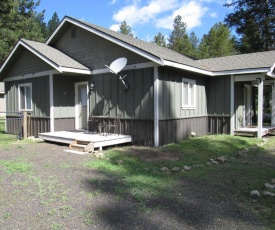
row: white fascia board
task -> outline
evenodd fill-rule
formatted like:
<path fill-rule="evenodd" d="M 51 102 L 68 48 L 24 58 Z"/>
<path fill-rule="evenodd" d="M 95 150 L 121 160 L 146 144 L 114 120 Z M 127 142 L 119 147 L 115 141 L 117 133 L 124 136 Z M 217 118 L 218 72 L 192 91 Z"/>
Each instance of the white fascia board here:
<path fill-rule="evenodd" d="M 275 62 L 273 65 L 269 70 L 267 74 L 269 76 L 275 78 L 275 72 L 274 74 L 275 68 Z"/>
<path fill-rule="evenodd" d="M 51 71 L 46 71 L 40 72 L 33 74 L 29 74 L 17 76 L 6 78 L 3 79 L 3 82 L 6 82 L 15 81 L 27 79 L 40 77 L 52 75 L 50 74 L 56 74 L 60 73 L 59 71 L 55 70 L 49 70 Z"/>
<path fill-rule="evenodd" d="M 212 76 L 213 73 L 210 71 L 203 70 L 198 68 L 182 64 L 177 63 L 170 61 L 168 61 L 164 60 L 163 62 L 164 66 L 168 66 L 177 68 L 187 70 L 189 71 L 198 73 Z"/>
<path fill-rule="evenodd" d="M 83 24 L 70 18 L 65 17 L 63 20 L 52 35 L 47 41 L 46 44 L 48 45 L 53 38 L 61 27 L 63 26 L 66 21 L 71 23 L 77 26 L 95 34 L 118 45 L 129 50 L 142 56 L 154 62 L 160 64 L 158 65 L 163 65 L 163 64 L 162 60 L 158 57 L 150 54 L 140 49 L 133 47 L 135 46 L 130 45 L 125 42 L 113 37 L 95 29 L 90 27 L 90 26 Z"/>
<path fill-rule="evenodd" d="M 64 67 L 60 67 L 59 69 L 61 73 L 65 73 L 63 72 L 70 73 L 75 73 L 82 74 L 91 75 L 92 73 L 92 71 L 88 70 L 79 69 Z"/>
<path fill-rule="evenodd" d="M 256 69 L 247 69 L 237 70 L 225 71 L 213 72 L 212 75 L 213 76 L 227 75 L 231 75 L 234 74 L 232 75 L 244 74 L 248 74 L 263 73 L 267 73 L 269 69 L 270 68 L 258 68 Z"/>
<path fill-rule="evenodd" d="M 16 45 L 11 52 L 6 60 L 2 66 L 0 70 L 0 74 L 4 68 L 9 61 L 10 59 L 13 55 L 16 50 L 19 46 L 20 45 L 18 41 Z"/>
<path fill-rule="evenodd" d="M 153 67 L 158 66 L 156 63 L 152 62 L 148 62 L 146 63 L 134 64 L 125 66 L 125 68 L 123 68 L 123 71 L 127 70 L 136 69 L 140 69 Z M 104 69 L 100 69 L 92 70 L 91 73 L 93 75 L 106 73 L 110 73 L 110 70 L 107 68 L 102 68 Z"/>

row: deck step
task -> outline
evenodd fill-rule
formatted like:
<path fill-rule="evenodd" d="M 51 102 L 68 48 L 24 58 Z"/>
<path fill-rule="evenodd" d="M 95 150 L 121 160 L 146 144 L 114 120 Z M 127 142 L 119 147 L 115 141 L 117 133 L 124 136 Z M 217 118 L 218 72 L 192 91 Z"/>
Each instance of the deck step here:
<path fill-rule="evenodd" d="M 94 143 L 92 142 L 88 142 L 75 140 L 75 141 L 72 142 L 69 146 L 70 150 L 73 150 L 83 152 L 93 152 L 94 150 Z"/>

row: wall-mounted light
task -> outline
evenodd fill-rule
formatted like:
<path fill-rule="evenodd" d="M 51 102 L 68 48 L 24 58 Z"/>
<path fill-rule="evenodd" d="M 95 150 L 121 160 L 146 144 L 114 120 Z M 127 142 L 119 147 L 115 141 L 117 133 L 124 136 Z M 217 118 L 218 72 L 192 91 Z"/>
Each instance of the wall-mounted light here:
<path fill-rule="evenodd" d="M 93 81 L 92 83 L 91 81 L 90 85 L 90 89 L 94 89 L 94 85 L 95 86 Z"/>

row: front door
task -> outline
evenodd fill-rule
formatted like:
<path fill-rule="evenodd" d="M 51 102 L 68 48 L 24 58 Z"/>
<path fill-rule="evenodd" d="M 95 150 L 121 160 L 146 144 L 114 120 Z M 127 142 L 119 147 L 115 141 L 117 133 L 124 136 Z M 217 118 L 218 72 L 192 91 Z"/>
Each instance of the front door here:
<path fill-rule="evenodd" d="M 87 117 L 88 109 L 87 104 L 88 106 L 87 100 L 88 102 L 88 96 L 87 83 L 77 83 L 76 86 L 76 96 L 77 94 L 76 103 L 77 103 L 76 106 L 76 129 L 87 129 Z"/>

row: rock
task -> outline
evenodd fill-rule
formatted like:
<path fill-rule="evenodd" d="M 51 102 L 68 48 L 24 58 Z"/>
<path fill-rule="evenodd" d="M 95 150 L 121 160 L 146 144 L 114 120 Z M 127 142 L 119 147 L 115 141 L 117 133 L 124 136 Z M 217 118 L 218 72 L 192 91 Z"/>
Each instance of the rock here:
<path fill-rule="evenodd" d="M 191 169 L 191 167 L 186 165 L 183 167 L 184 171 L 190 171 Z"/>
<path fill-rule="evenodd" d="M 122 160 L 118 160 L 115 162 L 119 165 L 123 165 L 124 161 Z"/>
<path fill-rule="evenodd" d="M 275 190 L 275 185 L 273 185 L 269 183 L 266 183 L 264 184 L 265 188 L 273 190 Z"/>
<path fill-rule="evenodd" d="M 104 159 L 105 157 L 104 153 L 100 152 L 98 152 L 94 153 L 94 155 L 95 157 L 100 159 Z"/>
<path fill-rule="evenodd" d="M 260 195 L 259 191 L 255 190 L 254 190 L 250 192 L 250 197 L 253 198 L 259 198 L 260 196 Z"/>
<path fill-rule="evenodd" d="M 211 164 L 215 165 L 220 164 L 218 162 L 212 159 L 209 160 L 211 160 Z"/>
<path fill-rule="evenodd" d="M 172 167 L 172 172 L 178 172 L 182 170 L 178 167 L 174 167 L 173 169 Z"/>
<path fill-rule="evenodd" d="M 275 178 L 273 178 L 272 180 L 271 178 L 271 183 L 274 184 L 275 184 Z"/>
<path fill-rule="evenodd" d="M 196 137 L 196 133 L 195 132 L 191 132 L 191 137 Z"/>
<path fill-rule="evenodd" d="M 164 167 L 159 170 L 164 173 L 169 173 L 170 172 L 169 168 L 165 167 Z"/>
<path fill-rule="evenodd" d="M 207 162 L 206 164 L 207 166 L 211 166 L 212 165 L 211 162 Z"/>
<path fill-rule="evenodd" d="M 268 197 L 274 197 L 275 195 L 275 193 L 269 192 L 268 191 L 264 191 L 263 194 L 263 196 Z"/>
<path fill-rule="evenodd" d="M 221 156 L 217 158 L 216 161 L 218 161 L 218 162 L 223 164 L 227 161 L 225 157 L 223 156 Z"/>

